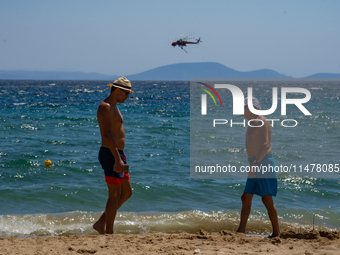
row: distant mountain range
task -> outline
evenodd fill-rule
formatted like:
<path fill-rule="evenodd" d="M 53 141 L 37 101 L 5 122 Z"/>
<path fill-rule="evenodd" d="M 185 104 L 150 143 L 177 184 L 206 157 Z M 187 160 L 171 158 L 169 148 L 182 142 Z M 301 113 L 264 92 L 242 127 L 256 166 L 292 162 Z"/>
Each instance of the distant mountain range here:
<path fill-rule="evenodd" d="M 75 72 L 54 72 L 50 71 L 46 72 L 42 71 L 6 71 L 0 70 L 0 79 L 6 79 L 29 80 L 113 80 L 117 78 L 119 76 L 113 75 L 110 76 L 92 72 L 91 73 Z"/>
<path fill-rule="evenodd" d="M 328 73 L 319 73 L 315 74 L 304 78 L 340 78 L 340 74 Z"/>
<path fill-rule="evenodd" d="M 291 76 L 287 76 L 270 69 L 264 69 L 246 72 L 241 72 L 225 66 L 219 63 L 211 62 L 202 62 L 198 63 L 181 63 L 168 65 L 155 68 L 141 73 L 130 75 L 126 75 L 127 78 L 131 80 L 184 80 L 188 81 L 192 78 L 292 78 Z M 59 72 L 27 71 L 0 71 L 0 79 L 15 79 L 54 80 L 114 80 L 120 76 L 116 75 L 105 75 L 93 72 L 89 73 L 77 72 Z M 340 78 L 340 74 L 335 74 L 319 73 L 304 78 Z"/>
<path fill-rule="evenodd" d="M 202 62 L 200 63 L 181 63 L 164 66 L 156 68 L 137 74 L 128 76 L 132 80 L 190 80 L 190 78 L 290 78 L 290 77 L 269 69 L 264 69 L 255 71 L 245 72 L 241 72 L 225 66 L 219 63 L 211 62 Z"/>

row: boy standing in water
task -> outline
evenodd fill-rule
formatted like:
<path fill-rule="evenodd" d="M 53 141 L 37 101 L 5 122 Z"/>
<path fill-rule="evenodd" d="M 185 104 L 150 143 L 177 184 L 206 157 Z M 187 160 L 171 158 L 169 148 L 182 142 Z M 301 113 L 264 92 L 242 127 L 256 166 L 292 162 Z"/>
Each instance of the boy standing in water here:
<path fill-rule="evenodd" d="M 262 175 L 262 173 L 254 173 L 253 168 L 262 165 L 267 167 L 271 166 L 275 169 L 275 160 L 272 154 L 271 140 L 272 135 L 270 122 L 262 115 L 256 115 L 251 112 L 248 107 L 248 100 L 246 97 L 244 104 L 244 116 L 248 121 L 252 120 L 246 131 L 246 148 L 248 156 L 248 160 L 252 169 L 249 173 L 243 195 L 241 196 L 242 206 L 240 224 L 237 232 L 240 232 L 244 233 L 249 215 L 251 210 L 251 204 L 254 193 L 262 197 L 262 201 L 266 208 L 272 225 L 273 231 L 269 238 L 275 237 L 280 235 L 277 210 L 276 209 L 272 196 L 276 196 L 278 183 L 275 171 Z M 257 98 L 253 97 L 252 102 L 255 109 L 261 109 L 260 104 Z"/>
<path fill-rule="evenodd" d="M 104 171 L 108 190 L 108 198 L 105 211 L 93 226 L 94 229 L 100 234 L 113 234 L 113 226 L 117 211 L 124 202 L 131 197 L 132 191 L 129 173 L 124 173 L 124 166 L 126 163 L 126 158 L 123 150 L 125 146 L 125 134 L 123 124 L 123 117 L 118 108 L 116 103 L 123 103 L 129 96 L 130 92 L 134 93 L 131 89 L 131 82 L 124 77 L 122 77 L 115 80 L 113 84 L 109 84 L 111 91 L 110 95 L 101 102 L 98 108 L 97 117 L 100 129 L 102 144 L 99 153 L 99 161 Z"/>

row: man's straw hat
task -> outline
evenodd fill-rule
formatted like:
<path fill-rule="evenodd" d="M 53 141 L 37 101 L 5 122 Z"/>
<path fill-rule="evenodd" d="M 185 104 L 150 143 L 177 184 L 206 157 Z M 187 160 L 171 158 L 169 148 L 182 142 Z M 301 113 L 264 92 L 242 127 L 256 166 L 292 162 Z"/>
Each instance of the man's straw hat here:
<path fill-rule="evenodd" d="M 131 84 L 129 80 L 125 77 L 121 77 L 117 79 L 111 84 L 107 84 L 112 88 L 113 87 L 121 88 L 120 89 L 128 91 L 132 93 L 134 93 L 131 89 Z"/>
<path fill-rule="evenodd" d="M 255 97 L 252 97 L 252 103 L 255 108 L 260 109 L 261 109 L 259 100 Z M 247 106 L 248 104 L 248 98 L 249 97 L 245 98 L 244 102 L 244 106 Z"/>

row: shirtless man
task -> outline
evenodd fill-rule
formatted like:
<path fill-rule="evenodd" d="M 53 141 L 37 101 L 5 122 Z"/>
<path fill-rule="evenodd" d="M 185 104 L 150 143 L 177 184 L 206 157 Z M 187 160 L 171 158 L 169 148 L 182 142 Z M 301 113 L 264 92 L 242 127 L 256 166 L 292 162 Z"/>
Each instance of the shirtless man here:
<path fill-rule="evenodd" d="M 252 120 L 248 127 L 245 135 L 246 139 L 246 147 L 248 158 L 251 168 L 244 192 L 241 198 L 242 202 L 242 206 L 240 224 L 237 232 L 241 232 L 244 233 L 249 215 L 251 210 L 251 204 L 254 194 L 258 195 L 262 197 L 262 201 L 266 208 L 271 222 L 273 231 L 269 238 L 278 236 L 280 234 L 277 211 L 272 196 L 276 196 L 277 192 L 277 177 L 275 172 L 268 173 L 264 174 L 255 172 L 254 167 L 262 165 L 267 166 L 269 165 L 275 167 L 275 160 L 272 155 L 271 139 L 272 135 L 270 122 L 262 115 L 256 115 L 251 112 L 248 107 L 248 99 L 246 98 L 244 104 L 245 108 L 243 116 L 248 120 Z M 252 97 L 253 108 L 260 109 L 260 104 L 257 98 Z"/>
<path fill-rule="evenodd" d="M 123 124 L 123 117 L 118 108 L 116 103 L 123 103 L 129 96 L 129 92 L 134 93 L 131 89 L 131 82 L 124 77 L 121 77 L 114 81 L 113 84 L 109 84 L 111 91 L 110 95 L 101 102 L 98 108 L 97 117 L 99 124 L 102 142 L 98 157 L 105 174 L 105 178 L 108 188 L 108 198 L 105 211 L 93 226 L 94 229 L 100 234 L 113 234 L 113 226 L 117 211 L 124 202 L 131 197 L 132 191 L 129 174 L 124 172 L 124 164 L 126 164 L 126 158 L 123 150 L 125 146 L 125 134 Z M 117 168 L 114 170 L 114 164 Z"/>

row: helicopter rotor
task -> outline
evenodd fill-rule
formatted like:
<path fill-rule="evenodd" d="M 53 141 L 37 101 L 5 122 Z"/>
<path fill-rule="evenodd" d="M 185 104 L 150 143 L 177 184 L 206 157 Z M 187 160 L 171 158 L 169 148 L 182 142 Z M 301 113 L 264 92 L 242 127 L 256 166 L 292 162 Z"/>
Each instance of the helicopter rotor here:
<path fill-rule="evenodd" d="M 183 40 L 194 39 L 194 37 L 189 37 L 191 36 L 195 34 L 196 33 L 193 33 L 183 38 Z M 182 39 L 182 35 L 181 33 L 181 37 Z"/>

